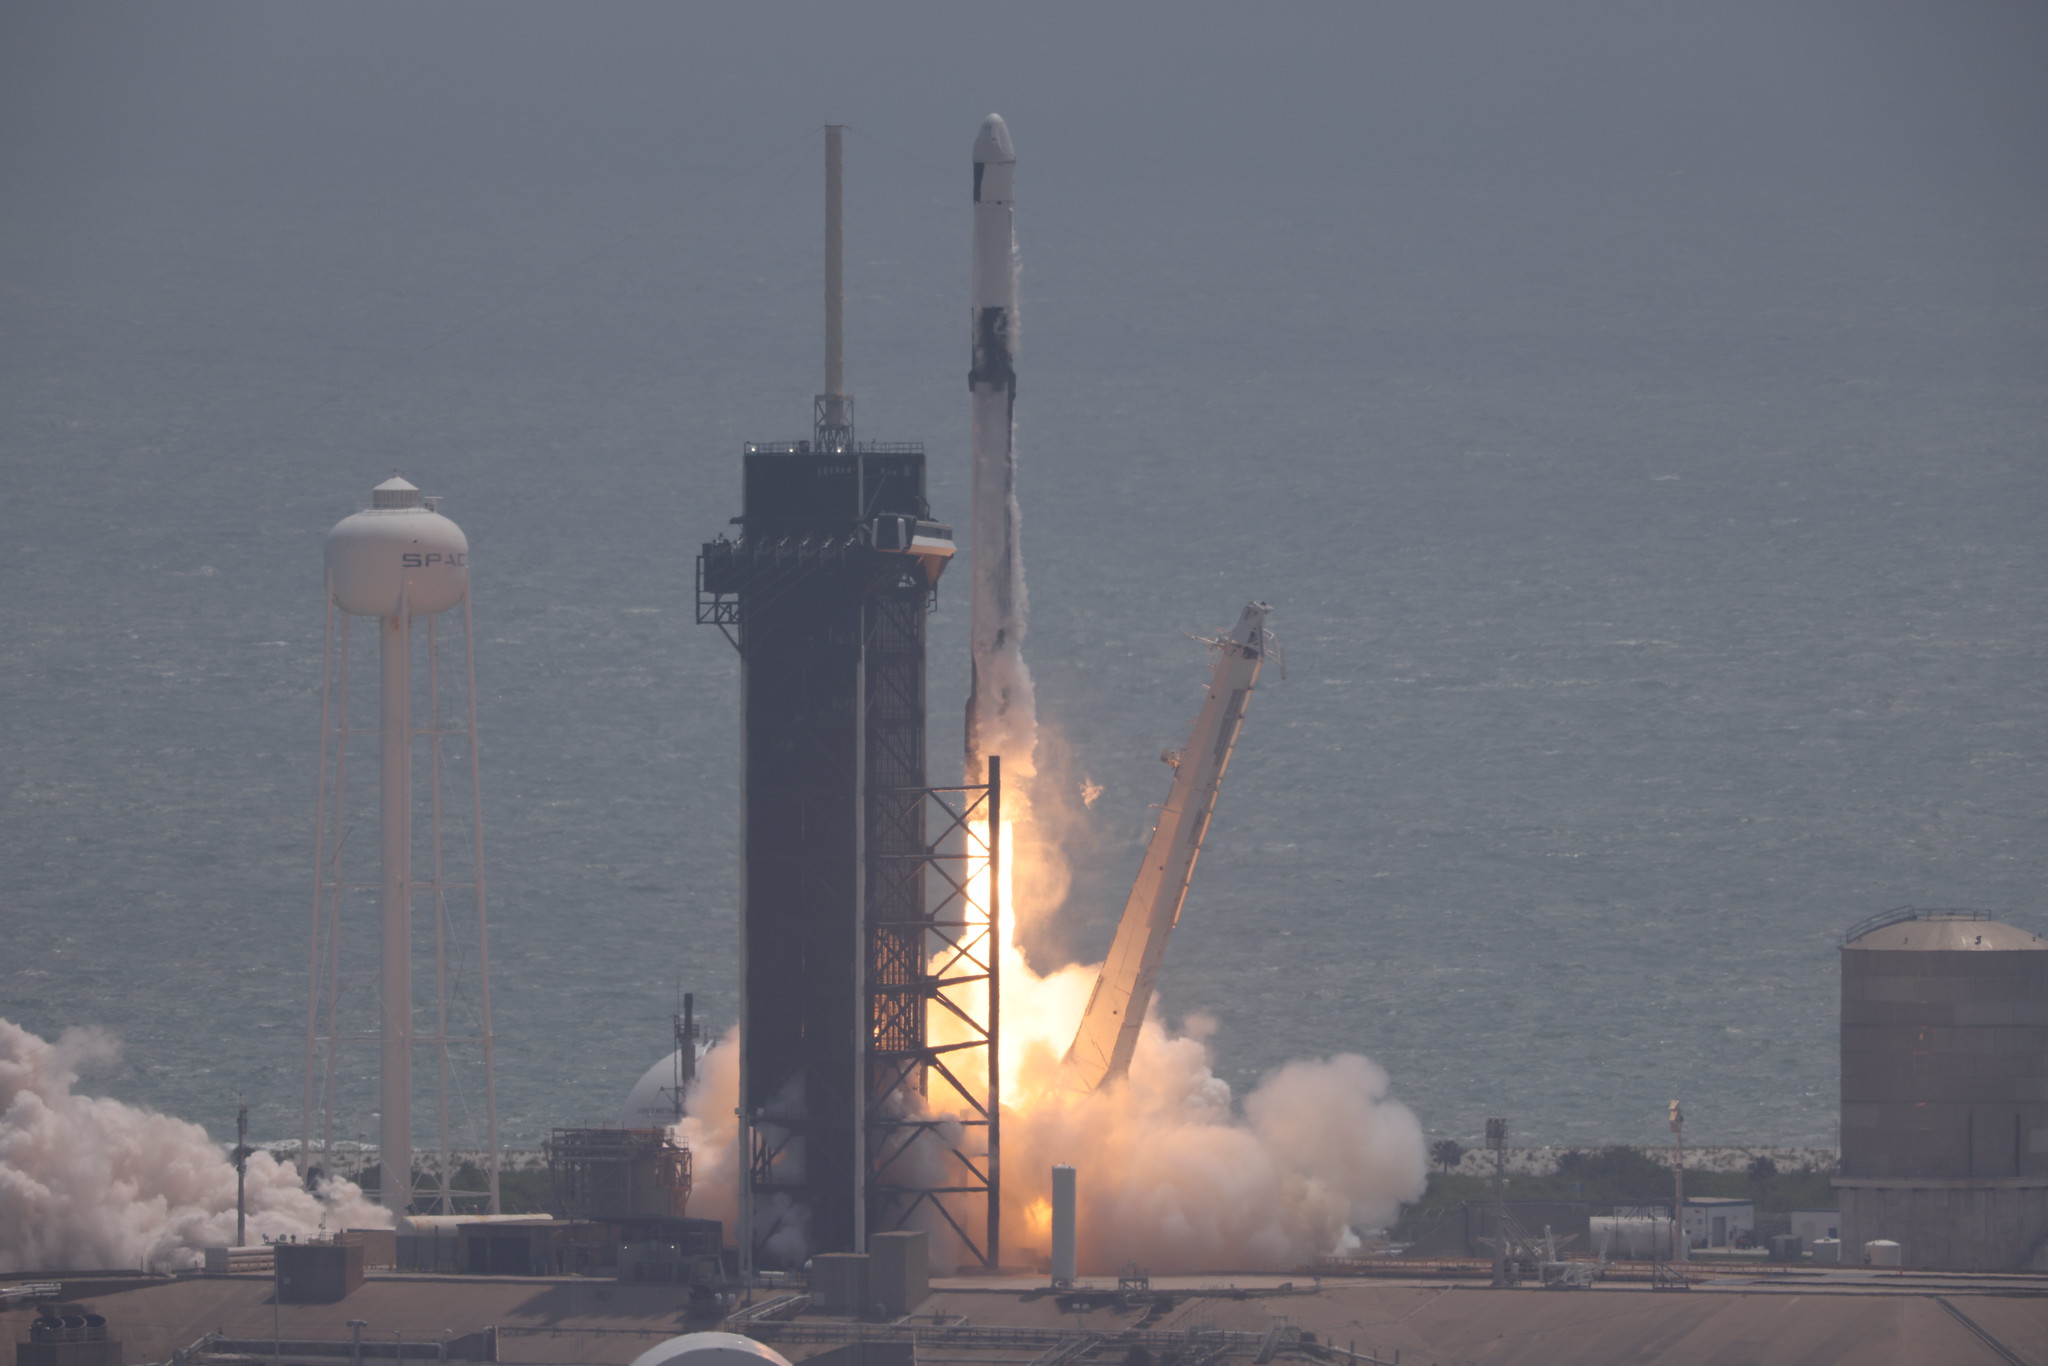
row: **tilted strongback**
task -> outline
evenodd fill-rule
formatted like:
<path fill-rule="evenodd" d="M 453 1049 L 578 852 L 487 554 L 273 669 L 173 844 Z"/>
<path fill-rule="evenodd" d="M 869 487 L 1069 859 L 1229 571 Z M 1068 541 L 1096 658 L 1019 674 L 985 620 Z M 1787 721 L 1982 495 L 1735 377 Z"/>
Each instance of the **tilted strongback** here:
<path fill-rule="evenodd" d="M 1063 1066 L 1068 1085 L 1087 1091 L 1127 1074 L 1153 993 L 1168 938 L 1178 920 L 1221 785 L 1235 746 L 1247 704 L 1274 640 L 1263 624 L 1271 608 L 1257 601 L 1248 604 L 1230 632 L 1207 642 L 1217 653 L 1206 698 L 1184 750 L 1164 755 L 1175 773 L 1112 943 Z"/>

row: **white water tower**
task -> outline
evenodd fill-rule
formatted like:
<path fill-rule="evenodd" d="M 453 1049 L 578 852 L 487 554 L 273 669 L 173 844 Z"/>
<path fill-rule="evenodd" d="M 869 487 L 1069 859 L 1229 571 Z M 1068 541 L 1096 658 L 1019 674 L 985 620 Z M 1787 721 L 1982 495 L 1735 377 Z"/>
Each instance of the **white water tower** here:
<path fill-rule="evenodd" d="M 462 1198 L 498 1213 L 498 1155 L 477 754 L 467 540 L 413 484 L 395 476 L 373 489 L 371 506 L 339 521 L 326 538 L 327 626 L 323 667 L 320 776 L 316 814 L 315 882 L 301 1166 L 319 1151 L 332 1172 L 336 1105 L 347 1042 L 370 1036 L 368 1007 L 349 989 L 367 963 L 352 905 L 374 890 L 377 909 L 375 1036 L 378 1042 L 380 1201 L 397 1216 L 412 1209 L 414 1065 L 419 1048 L 430 1049 L 437 1076 L 439 1174 L 430 1192 L 441 1214 L 453 1214 Z M 350 724 L 352 625 L 358 616 L 376 621 L 379 706 L 375 728 Z M 353 757 L 360 786 L 370 736 L 376 743 L 377 876 L 372 882 L 364 839 L 355 835 L 357 795 L 350 785 Z M 456 1109 L 473 1116 L 467 1146 L 482 1147 L 487 1188 L 459 1191 L 454 1182 Z M 460 676 L 442 666 L 440 617 L 461 608 Z M 412 968 L 431 943 L 432 996 L 417 989 Z M 469 909 L 451 915 L 451 896 Z"/>

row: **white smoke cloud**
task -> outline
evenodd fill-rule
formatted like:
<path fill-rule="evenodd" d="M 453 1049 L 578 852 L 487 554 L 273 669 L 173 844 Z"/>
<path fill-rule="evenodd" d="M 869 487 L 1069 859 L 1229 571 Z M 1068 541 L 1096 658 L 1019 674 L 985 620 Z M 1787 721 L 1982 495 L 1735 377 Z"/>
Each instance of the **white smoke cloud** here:
<path fill-rule="evenodd" d="M 1421 1125 L 1409 1109 L 1388 1095 L 1388 1076 L 1378 1065 L 1355 1053 L 1290 1062 L 1266 1076 L 1239 1104 L 1228 1084 L 1213 1074 L 1209 1045 L 1216 1022 L 1197 1014 L 1169 1030 L 1154 998 L 1126 1079 L 1080 1093 L 1062 1067 L 1101 966 L 1073 963 L 1041 976 L 1014 942 L 1056 915 L 1068 889 L 1063 845 L 1085 818 L 1073 803 L 1086 789 L 1067 780 L 1059 735 L 1040 725 L 1036 739 L 1043 762 L 1009 834 L 1004 861 L 1015 879 L 1004 900 L 1018 920 L 1001 969 L 1006 1244 L 1045 1250 L 1050 1243 L 1050 1166 L 1074 1164 L 1080 1185 L 1079 1256 L 1084 1273 L 1106 1274 L 1133 1260 L 1157 1272 L 1284 1269 L 1356 1246 L 1358 1234 L 1383 1228 L 1426 1186 L 1427 1152 Z"/>
<path fill-rule="evenodd" d="M 730 1236 L 738 1226 L 737 1176 L 741 1166 L 738 1153 L 739 1031 L 737 1023 L 728 1029 L 719 1044 L 701 1056 L 694 1079 L 685 1095 L 685 1117 L 670 1130 L 691 1153 L 693 1184 L 687 1211 L 689 1217 L 720 1220 Z"/>
<path fill-rule="evenodd" d="M 1407 1106 L 1389 1098 L 1387 1074 L 1365 1057 L 1347 1054 L 1283 1065 L 1237 1105 L 1228 1084 L 1213 1075 L 1206 1039 L 1214 1024 L 1198 1017 L 1176 1034 L 1153 1017 L 1145 1024 L 1129 1080 L 1089 1094 L 1060 1089 L 1056 1059 L 1040 1049 L 1026 1071 L 1045 1082 L 1003 1109 L 1006 1261 L 1015 1262 L 1022 1247 L 1044 1254 L 1050 1239 L 1049 1173 L 1056 1162 L 1077 1166 L 1080 1186 L 1079 1255 L 1083 1273 L 1106 1274 L 1133 1260 L 1155 1272 L 1283 1269 L 1355 1246 L 1357 1233 L 1384 1227 L 1425 1188 L 1427 1155 L 1422 1127 Z M 737 1030 L 705 1057 L 677 1135 L 693 1152 L 694 1185 L 689 1213 L 737 1228 Z M 936 1260 L 963 1253 L 934 1220 Z M 1084 969 L 1066 975 L 1093 980 Z"/>
<path fill-rule="evenodd" d="M 1356 1246 L 1356 1233 L 1385 1227 L 1403 1202 L 1419 1198 L 1426 1182 L 1426 1145 L 1420 1124 L 1408 1108 L 1388 1097 L 1385 1071 L 1357 1054 L 1289 1063 L 1267 1076 L 1238 1107 L 1227 1084 L 1215 1076 L 1204 1037 L 1213 1025 L 1195 1020 L 1193 1032 L 1171 1033 L 1154 1016 L 1145 1024 L 1128 1079 L 1087 1094 L 1047 1087 L 1004 1112 L 1005 1221 L 1012 1244 L 1046 1250 L 1050 1241 L 1049 1170 L 1056 1162 L 1076 1166 L 1079 1186 L 1079 1258 L 1083 1273 L 1106 1274 L 1133 1260 L 1155 1272 L 1281 1269 Z"/>
<path fill-rule="evenodd" d="M 54 1043 L 0 1018 L 0 1271 L 146 1267 L 175 1270 L 202 1265 L 204 1247 L 232 1245 L 236 1229 L 236 1176 L 231 1162 L 201 1126 L 107 1098 L 80 1095 L 74 1089 L 81 1071 L 119 1056 L 118 1042 L 103 1030 L 69 1029 Z M 388 1212 L 366 1201 L 354 1183 L 330 1179 L 317 1196 L 304 1189 L 293 1167 L 259 1151 L 246 1163 L 249 1240 L 390 1224 Z"/>

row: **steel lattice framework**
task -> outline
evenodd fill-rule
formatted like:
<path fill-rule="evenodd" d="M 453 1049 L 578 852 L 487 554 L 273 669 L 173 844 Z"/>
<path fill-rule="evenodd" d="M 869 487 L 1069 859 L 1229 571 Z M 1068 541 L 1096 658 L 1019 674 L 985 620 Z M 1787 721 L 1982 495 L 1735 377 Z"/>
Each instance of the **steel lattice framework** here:
<path fill-rule="evenodd" d="M 986 786 L 880 789 L 871 805 L 885 807 L 905 836 L 915 826 L 920 840 L 877 855 L 870 865 L 870 908 L 868 1180 L 869 1229 L 877 1232 L 902 1228 L 927 1207 L 953 1231 L 973 1258 L 991 1270 L 998 1265 L 1000 1242 L 1000 976 L 1001 796 L 1000 757 L 991 756 Z M 933 1041 L 933 1014 L 943 1017 L 951 1042 Z M 986 1205 L 979 1222 L 969 1211 L 977 1201 Z"/>

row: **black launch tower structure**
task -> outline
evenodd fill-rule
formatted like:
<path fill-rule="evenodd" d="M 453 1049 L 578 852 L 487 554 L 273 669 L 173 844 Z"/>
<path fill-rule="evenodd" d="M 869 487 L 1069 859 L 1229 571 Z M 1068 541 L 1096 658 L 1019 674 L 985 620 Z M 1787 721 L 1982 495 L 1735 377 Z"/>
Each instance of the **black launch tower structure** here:
<path fill-rule="evenodd" d="M 961 988 L 985 982 L 990 1003 L 1000 991 L 995 899 L 970 884 L 992 853 L 986 830 L 1000 828 L 1000 760 L 985 787 L 934 788 L 926 785 L 925 624 L 939 575 L 952 551 L 950 528 L 930 521 L 920 446 L 849 441 L 823 450 L 823 441 L 746 445 L 740 534 L 706 543 L 698 560 L 698 621 L 723 628 L 742 658 L 744 902 L 740 1118 L 745 1153 L 741 1245 L 756 1266 L 796 1266 L 819 1252 L 864 1250 L 866 1235 L 902 1227 L 924 1208 L 959 1235 L 969 1258 L 995 1263 L 999 1148 L 995 1013 L 958 1010 Z M 927 1026 L 935 1006 L 956 1021 L 954 1043 L 932 1043 Z M 980 1087 L 955 1054 L 978 1049 L 989 1081 Z M 935 1079 L 953 1119 L 933 1120 L 926 1105 Z"/>
<path fill-rule="evenodd" d="M 951 528 L 931 520 L 920 444 L 856 442 L 842 348 L 841 129 L 826 128 L 826 393 L 816 397 L 812 440 L 745 445 L 739 532 L 705 543 L 697 563 L 697 621 L 718 626 L 741 654 L 744 884 L 739 1116 L 743 1157 L 739 1238 L 743 1266 L 797 1266 L 816 1253 L 864 1251 L 868 1235 L 919 1223 L 951 1228 L 968 1258 L 994 1267 L 999 1247 L 999 901 L 1000 761 L 983 787 L 930 788 L 926 773 L 926 619 L 953 547 Z"/>

